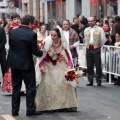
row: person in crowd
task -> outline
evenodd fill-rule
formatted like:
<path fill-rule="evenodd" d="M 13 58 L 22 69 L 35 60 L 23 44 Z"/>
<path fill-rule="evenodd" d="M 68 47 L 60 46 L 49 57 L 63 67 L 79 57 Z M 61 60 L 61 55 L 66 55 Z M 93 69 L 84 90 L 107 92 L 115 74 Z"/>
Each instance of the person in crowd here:
<path fill-rule="evenodd" d="M 113 26 L 111 34 L 115 35 L 117 35 L 115 34 L 120 32 L 120 17 L 118 16 L 115 17 L 115 22 Z"/>
<path fill-rule="evenodd" d="M 2 73 L 2 77 L 4 77 L 4 75 L 7 69 L 6 62 L 6 51 L 5 47 L 6 41 L 6 35 L 3 27 L 0 27 L 0 61 Z M 0 82 L 1 84 L 1 80 Z"/>
<path fill-rule="evenodd" d="M 101 27 L 102 26 L 106 23 L 108 23 L 109 19 L 109 16 L 105 16 L 103 19 L 102 23 Z"/>
<path fill-rule="evenodd" d="M 96 25 L 98 26 L 102 25 L 100 23 L 100 20 L 98 19 L 96 19 Z"/>
<path fill-rule="evenodd" d="M 109 38 L 110 34 L 105 34 L 106 41 L 104 45 L 109 45 L 110 43 Z"/>
<path fill-rule="evenodd" d="M 115 34 L 115 41 L 116 39 L 115 45 L 116 47 L 120 47 L 120 32 L 119 32 Z M 120 76 L 118 76 L 118 77 L 114 83 L 114 85 L 120 85 Z M 118 54 L 119 54 L 120 50 L 119 52 L 119 48 L 116 48 L 118 49 L 114 52 Z M 120 60 L 117 64 L 118 64 L 117 67 L 118 65 L 118 69 L 119 67 L 120 62 L 119 64 Z"/>
<path fill-rule="evenodd" d="M 20 103 L 20 92 L 22 84 L 22 81 L 23 79 L 26 87 L 26 104 L 27 108 L 26 112 L 26 116 L 39 115 L 41 115 L 41 112 L 36 112 L 35 109 L 35 105 L 34 103 L 36 91 L 36 85 L 35 72 L 33 58 L 33 54 L 40 57 L 44 54 L 43 53 L 41 50 L 40 51 L 37 45 L 37 34 L 31 30 L 35 19 L 34 16 L 30 15 L 25 15 L 22 19 L 21 26 L 18 28 L 11 30 L 9 34 L 9 44 L 10 48 L 8 58 L 8 67 L 11 68 L 12 74 L 12 88 L 13 86 L 12 93 L 12 114 L 13 116 L 17 116 L 19 115 Z"/>
<path fill-rule="evenodd" d="M 84 15 L 79 15 L 79 21 L 80 21 L 85 19 Z"/>
<path fill-rule="evenodd" d="M 120 32 L 119 32 L 115 34 L 115 41 L 116 39 L 115 45 L 116 47 L 120 47 Z"/>
<path fill-rule="evenodd" d="M 21 25 L 19 24 L 20 22 L 20 15 L 18 13 L 14 13 L 11 15 L 11 19 L 12 21 L 10 25 L 9 31 L 13 29 L 17 28 Z"/>
<path fill-rule="evenodd" d="M 37 33 L 39 28 L 39 24 L 37 19 L 35 19 L 34 24 L 32 28 L 32 30 L 36 33 Z"/>
<path fill-rule="evenodd" d="M 110 28 L 108 23 L 104 23 L 102 27 L 105 33 L 105 34 L 109 34 L 110 32 Z"/>
<path fill-rule="evenodd" d="M 111 35 L 110 33 L 110 35 L 108 34 L 104 35 L 106 36 L 106 41 L 104 45 L 113 46 L 114 46 L 115 42 L 115 35 Z M 113 76 L 115 75 L 111 75 L 111 78 L 114 83 L 116 80 L 117 79 Z M 109 81 L 109 75 L 110 74 L 106 73 L 107 77 L 106 81 Z M 107 62 L 107 66 L 109 66 L 109 62 Z M 107 50 L 105 54 L 107 55 Z M 108 57 L 109 57 L 109 56 L 108 55 Z M 112 61 L 112 63 L 113 63 L 113 62 Z"/>
<path fill-rule="evenodd" d="M 53 22 L 53 28 L 58 28 L 60 31 L 60 33 L 62 29 L 59 22 L 56 20 Z"/>
<path fill-rule="evenodd" d="M 112 34 L 113 24 L 114 26 L 114 21 L 110 21 L 109 24 L 110 30 L 110 34 Z"/>
<path fill-rule="evenodd" d="M 41 49 L 43 41 L 46 37 L 46 33 L 45 35 L 46 31 L 46 25 L 42 24 L 40 27 L 38 32 L 37 33 L 37 39 L 38 45 Z"/>
<path fill-rule="evenodd" d="M 39 111 L 56 111 L 54 110 L 61 111 L 77 111 L 77 100 L 76 95 L 75 88 L 70 85 L 69 86 L 66 82 L 65 76 L 64 76 L 66 71 L 69 71 L 73 66 L 72 60 L 72 56 L 70 51 L 68 42 L 66 40 L 63 36 L 63 32 L 61 35 L 58 28 L 54 28 L 51 32 L 51 35 L 46 38 L 45 40 L 44 49 L 43 49 L 45 53 L 40 62 L 40 69 L 42 73 L 41 82 L 38 86 L 36 98 L 36 109 Z"/>
<path fill-rule="evenodd" d="M 45 35 L 47 36 L 50 35 L 50 26 L 47 22 L 45 25 L 46 25 L 46 31 Z"/>
<path fill-rule="evenodd" d="M 84 39 L 84 31 L 86 27 L 86 23 L 83 19 L 81 22 L 80 20 L 79 29 L 80 27 L 79 32 L 79 37 L 80 43 L 83 43 Z"/>
<path fill-rule="evenodd" d="M 93 86 L 94 68 L 94 64 L 96 68 L 96 78 L 97 86 L 101 86 L 102 79 L 102 75 L 101 60 L 101 49 L 102 45 L 104 45 L 106 39 L 105 38 L 105 34 L 102 28 L 96 25 L 96 21 L 94 17 L 90 17 L 88 20 L 90 26 L 89 27 L 85 29 L 84 33 L 86 45 L 87 49 L 86 50 L 87 68 L 88 75 L 88 79 L 89 83 L 88 82 L 87 86 Z"/>
<path fill-rule="evenodd" d="M 83 16 L 85 15 L 80 15 L 79 18 L 79 22 L 83 20 L 84 22 L 85 20 L 86 27 L 89 27 L 88 21 L 86 17 Z"/>
<path fill-rule="evenodd" d="M 78 59 L 77 61 L 78 57 L 78 54 L 76 48 L 79 44 L 79 37 L 77 33 L 76 34 L 75 30 L 73 30 L 70 26 L 70 21 L 68 20 L 64 20 L 63 23 L 63 29 L 62 27 L 63 33 L 64 34 L 66 41 L 67 39 L 68 44 L 69 44 L 73 59 L 74 59 L 74 62 L 75 66 L 78 66 Z"/>
<path fill-rule="evenodd" d="M 111 22 L 114 22 L 114 17 L 110 16 L 108 21 L 109 25 Z"/>
<path fill-rule="evenodd" d="M 76 17 L 74 17 L 73 20 L 73 24 L 71 26 L 72 29 L 75 30 L 76 33 L 79 34 L 79 19 Z"/>

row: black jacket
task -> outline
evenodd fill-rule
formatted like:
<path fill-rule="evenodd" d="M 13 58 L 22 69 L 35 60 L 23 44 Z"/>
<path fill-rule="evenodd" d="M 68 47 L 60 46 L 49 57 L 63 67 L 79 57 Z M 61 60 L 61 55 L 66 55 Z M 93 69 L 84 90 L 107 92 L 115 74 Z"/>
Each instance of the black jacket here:
<path fill-rule="evenodd" d="M 26 26 L 21 26 L 21 27 L 11 30 L 9 34 L 9 42 L 10 48 L 8 58 L 8 67 L 15 69 L 22 70 L 29 70 L 34 69 L 33 54 L 40 57 L 44 54 L 43 53 L 42 51 L 38 49 L 37 42 L 37 34 L 31 30 Z"/>
<path fill-rule="evenodd" d="M 6 35 L 4 29 L 5 28 L 0 27 L 0 52 L 3 50 L 5 50 L 6 39 Z"/>

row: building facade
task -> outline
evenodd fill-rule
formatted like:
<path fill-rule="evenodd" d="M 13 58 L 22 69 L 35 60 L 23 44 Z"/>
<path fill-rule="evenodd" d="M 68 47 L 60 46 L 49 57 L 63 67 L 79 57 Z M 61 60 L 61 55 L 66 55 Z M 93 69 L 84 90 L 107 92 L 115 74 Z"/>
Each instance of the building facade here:
<path fill-rule="evenodd" d="M 74 17 L 78 14 L 81 14 L 88 18 L 90 16 L 96 16 L 96 17 L 101 19 L 102 18 L 105 16 L 109 16 L 120 15 L 120 0 L 22 0 L 22 16 L 26 14 L 32 14 L 38 19 L 41 21 L 43 20 L 43 16 L 44 18 L 45 23 L 51 23 L 55 20 L 61 21 L 65 19 L 69 19 L 72 23 L 73 17 Z"/>

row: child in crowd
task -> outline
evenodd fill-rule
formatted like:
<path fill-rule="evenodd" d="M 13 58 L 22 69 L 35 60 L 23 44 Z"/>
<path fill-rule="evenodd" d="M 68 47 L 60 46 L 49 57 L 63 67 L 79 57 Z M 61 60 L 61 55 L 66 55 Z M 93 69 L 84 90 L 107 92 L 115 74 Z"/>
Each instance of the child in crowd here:
<path fill-rule="evenodd" d="M 10 25 L 9 31 L 13 29 L 18 28 L 20 25 L 20 15 L 16 13 L 14 13 L 11 15 L 11 19 L 12 21 Z"/>
<path fill-rule="evenodd" d="M 110 32 L 110 28 L 108 23 L 104 23 L 104 25 L 102 27 L 105 33 L 105 34 L 109 34 Z"/>
<path fill-rule="evenodd" d="M 116 33 L 115 37 L 116 41 L 115 44 L 116 47 L 120 47 L 120 33 Z"/>

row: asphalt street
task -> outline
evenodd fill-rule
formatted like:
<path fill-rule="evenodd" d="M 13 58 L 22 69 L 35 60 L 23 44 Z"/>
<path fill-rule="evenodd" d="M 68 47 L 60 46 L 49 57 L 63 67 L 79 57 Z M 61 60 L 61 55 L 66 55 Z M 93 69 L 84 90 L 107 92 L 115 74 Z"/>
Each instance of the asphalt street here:
<path fill-rule="evenodd" d="M 84 79 L 81 75 L 80 80 L 79 78 L 80 83 L 77 87 L 77 91 L 78 107 L 78 111 L 76 112 L 63 112 L 47 113 L 43 113 L 43 115 L 39 116 L 26 117 L 26 98 L 25 96 L 21 96 L 21 103 L 19 115 L 18 117 L 12 117 L 11 114 L 11 94 L 2 92 L 0 88 L 0 120 L 120 120 L 120 86 L 116 86 L 112 84 L 111 85 L 105 82 L 103 83 L 101 87 L 96 86 L 96 83 L 94 83 L 94 86 L 86 86 L 87 80 L 85 77 Z"/>

